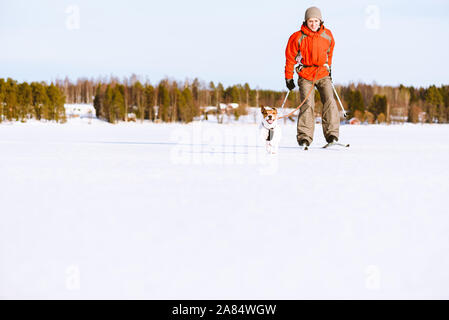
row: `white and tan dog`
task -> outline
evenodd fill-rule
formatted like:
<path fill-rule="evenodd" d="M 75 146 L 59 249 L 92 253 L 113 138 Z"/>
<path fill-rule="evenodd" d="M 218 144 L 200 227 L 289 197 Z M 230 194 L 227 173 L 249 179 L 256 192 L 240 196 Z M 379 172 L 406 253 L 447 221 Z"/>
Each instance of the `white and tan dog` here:
<path fill-rule="evenodd" d="M 280 126 L 278 124 L 278 113 L 276 108 L 265 107 L 261 106 L 261 112 L 263 116 L 262 122 L 260 126 L 260 135 L 261 139 L 265 141 L 267 153 L 274 154 L 278 152 L 279 144 L 281 139 L 282 133 Z"/>

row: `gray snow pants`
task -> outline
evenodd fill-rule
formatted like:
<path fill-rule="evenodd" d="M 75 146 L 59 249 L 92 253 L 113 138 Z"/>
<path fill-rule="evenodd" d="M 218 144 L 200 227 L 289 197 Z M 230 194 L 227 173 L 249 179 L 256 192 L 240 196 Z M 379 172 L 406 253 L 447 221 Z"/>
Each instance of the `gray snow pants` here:
<path fill-rule="evenodd" d="M 323 104 L 322 119 L 322 125 L 324 137 L 327 138 L 332 135 L 338 138 L 339 136 L 340 116 L 334 96 L 333 90 L 330 77 L 328 76 L 316 81 L 315 85 L 319 92 Z M 313 140 L 315 123 L 314 108 L 315 104 L 314 99 L 315 95 L 313 90 L 304 104 L 300 109 L 300 111 L 297 123 L 297 140 L 299 141 L 305 139 L 311 144 Z M 312 81 L 299 77 L 298 82 L 301 102 L 305 99 L 305 98 L 312 85 Z"/>

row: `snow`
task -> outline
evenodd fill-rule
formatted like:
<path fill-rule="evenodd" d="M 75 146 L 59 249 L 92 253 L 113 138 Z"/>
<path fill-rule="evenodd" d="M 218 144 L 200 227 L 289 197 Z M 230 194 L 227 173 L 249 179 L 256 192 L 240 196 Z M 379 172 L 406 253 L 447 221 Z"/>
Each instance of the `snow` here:
<path fill-rule="evenodd" d="M 216 124 L 213 120 L 188 124 L 121 123 L 114 126 L 98 120 L 73 119 L 64 124 L 32 122 L 0 124 L 0 298 L 83 299 L 103 298 L 148 299 L 280 299 L 325 298 L 388 299 L 449 298 L 449 222 L 447 198 L 449 183 L 449 125 L 342 126 L 340 141 L 352 144 L 349 149 L 323 150 L 324 141 L 320 125 L 316 126 L 315 139 L 309 151 L 301 151 L 296 147 L 294 123 L 283 124 L 283 138 L 278 155 L 268 156 L 256 140 L 258 124 L 251 123 L 253 115 L 248 115 L 242 123 Z"/>

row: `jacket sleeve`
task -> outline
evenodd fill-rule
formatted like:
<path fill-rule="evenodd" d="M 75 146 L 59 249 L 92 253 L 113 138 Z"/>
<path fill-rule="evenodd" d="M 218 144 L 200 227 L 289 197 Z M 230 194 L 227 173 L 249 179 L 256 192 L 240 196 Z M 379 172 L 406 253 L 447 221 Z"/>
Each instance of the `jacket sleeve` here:
<path fill-rule="evenodd" d="M 331 42 L 328 57 L 328 65 L 331 66 L 332 64 L 333 53 L 335 44 L 334 38 L 330 30 L 326 30 L 328 31 L 331 38 Z"/>
<path fill-rule="evenodd" d="M 294 33 L 294 34 L 290 36 L 285 52 L 286 59 L 285 70 L 285 79 L 293 79 L 294 71 L 294 67 L 297 63 L 296 58 L 298 54 L 299 50 L 299 44 L 297 38 L 297 33 Z"/>

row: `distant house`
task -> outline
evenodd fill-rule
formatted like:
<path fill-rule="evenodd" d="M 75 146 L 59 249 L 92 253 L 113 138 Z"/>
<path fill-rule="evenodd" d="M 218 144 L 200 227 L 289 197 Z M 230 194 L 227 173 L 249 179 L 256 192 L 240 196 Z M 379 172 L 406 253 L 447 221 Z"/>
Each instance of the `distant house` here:
<path fill-rule="evenodd" d="M 219 105 L 217 106 L 212 106 L 200 107 L 201 110 L 206 120 L 207 118 L 207 114 L 210 113 L 215 113 L 217 116 L 218 123 L 223 123 L 224 117 L 225 114 L 229 116 L 233 114 L 235 109 L 239 108 L 239 104 L 235 103 L 228 103 L 230 104 L 223 103 L 219 103 Z"/>
<path fill-rule="evenodd" d="M 390 117 L 390 121 L 394 123 L 402 123 L 407 122 L 408 118 L 408 116 L 402 115 L 391 115 Z"/>
<path fill-rule="evenodd" d="M 131 122 L 136 122 L 136 114 L 134 113 L 128 113 L 127 115 L 127 119 L 129 122 L 133 121 Z"/>
<path fill-rule="evenodd" d="M 96 118 L 96 111 L 93 105 L 85 104 L 65 104 L 64 107 L 67 118 Z"/>
<path fill-rule="evenodd" d="M 361 123 L 361 122 L 358 118 L 354 117 L 350 119 L 349 122 L 350 125 L 360 125 Z"/>
<path fill-rule="evenodd" d="M 223 103 L 220 103 L 217 109 L 216 107 L 216 110 L 220 113 L 225 113 L 229 114 L 233 112 L 233 111 L 239 107 L 239 104 L 235 103 L 231 103 L 227 104 Z"/>
<path fill-rule="evenodd" d="M 201 106 L 200 108 L 201 112 L 205 119 L 207 119 L 209 113 L 210 114 L 216 114 L 219 123 L 222 123 L 224 114 L 228 115 L 228 116 L 234 113 L 234 110 L 238 108 L 240 104 L 234 103 L 228 103 L 230 104 L 223 103 L 219 103 L 219 105 L 217 106 Z"/>
<path fill-rule="evenodd" d="M 424 122 L 425 122 L 427 117 L 426 112 L 420 112 L 418 115 L 418 121 L 423 123 Z"/>
<path fill-rule="evenodd" d="M 403 123 L 408 121 L 408 113 L 406 109 L 402 107 L 394 107 L 396 108 L 392 108 L 391 113 L 389 118 L 390 122 L 395 123 Z"/>
<path fill-rule="evenodd" d="M 208 106 L 204 107 L 201 107 L 202 112 L 205 113 L 212 112 L 216 112 L 217 110 L 217 106 Z"/>

